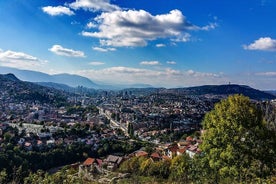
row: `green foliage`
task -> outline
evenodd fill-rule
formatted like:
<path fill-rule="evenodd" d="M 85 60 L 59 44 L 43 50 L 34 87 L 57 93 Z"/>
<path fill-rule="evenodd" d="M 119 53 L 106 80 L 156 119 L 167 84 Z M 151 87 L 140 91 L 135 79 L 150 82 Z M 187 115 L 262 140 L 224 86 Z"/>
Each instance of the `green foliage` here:
<path fill-rule="evenodd" d="M 130 137 L 133 137 L 134 135 L 134 128 L 132 123 L 128 123 L 128 133 Z"/>
<path fill-rule="evenodd" d="M 148 176 L 159 178 L 167 179 L 169 177 L 170 173 L 170 166 L 171 162 L 168 160 L 154 161 L 150 158 L 140 157 L 132 157 L 121 164 L 119 171 L 127 173 L 132 173 L 133 175 Z"/>
<path fill-rule="evenodd" d="M 5 169 L 3 169 L 0 173 L 0 183 L 6 183 L 7 181 L 7 173 Z"/>
<path fill-rule="evenodd" d="M 134 157 L 132 158 L 127 160 L 123 162 L 120 166 L 119 171 L 127 173 L 134 173 L 138 174 L 140 171 L 140 169 L 142 162 L 146 160 L 146 158 L 142 157 Z"/>
<path fill-rule="evenodd" d="M 149 158 L 150 159 L 147 159 L 143 160 L 143 161 L 140 165 L 139 169 L 140 173 L 146 176 L 150 176 L 152 175 L 154 171 L 153 164 L 154 164 L 153 160 Z"/>
<path fill-rule="evenodd" d="M 172 160 L 170 167 L 170 180 L 173 181 L 188 183 L 189 181 L 189 177 L 191 165 L 190 160 L 191 160 L 188 155 L 180 155 L 182 156 L 177 156 L 174 158 Z"/>
<path fill-rule="evenodd" d="M 271 147 L 275 144 L 275 132 L 274 134 L 266 128 L 261 111 L 254 104 L 250 102 L 249 98 L 239 95 L 234 95 L 226 99 L 215 105 L 215 108 L 210 113 L 206 114 L 203 124 L 204 128 L 206 131 L 203 136 L 203 143 L 201 147 L 205 155 L 203 159 L 206 163 L 212 174 L 210 177 L 216 182 L 227 180 L 227 178 L 238 181 L 249 181 L 253 178 L 258 177 L 266 177 L 273 173 L 271 172 L 275 166 L 275 153 L 276 155 L 275 147 Z"/>
<path fill-rule="evenodd" d="M 7 175 L 6 179 L 9 181 L 15 181 L 21 183 L 22 179 L 27 176 L 30 171 L 34 172 L 40 169 L 46 170 L 55 167 L 59 166 L 73 163 L 80 160 L 84 160 L 84 153 L 90 153 L 90 147 L 83 144 L 75 143 L 65 147 L 63 146 L 51 148 L 51 150 L 44 150 L 44 152 L 30 151 L 26 152 L 24 149 L 20 149 L 16 146 L 15 146 L 10 143 L 7 143 L 11 146 L 2 147 L 0 154 L 0 171 L 5 170 Z"/>
<path fill-rule="evenodd" d="M 63 184 L 61 183 L 72 184 L 82 184 L 91 183 L 86 181 L 85 181 L 81 178 L 83 177 L 79 177 L 76 175 L 77 171 L 78 170 L 63 168 L 61 170 L 53 174 L 49 175 L 48 173 L 41 170 L 38 170 L 38 171 L 34 173 L 30 173 L 29 176 L 24 179 L 24 183 L 27 184 L 38 184 L 36 183 L 43 184 L 56 183 Z"/>
<path fill-rule="evenodd" d="M 6 142 L 10 142 L 12 137 L 13 136 L 9 133 L 11 132 L 6 132 L 4 135 L 4 141 Z"/>

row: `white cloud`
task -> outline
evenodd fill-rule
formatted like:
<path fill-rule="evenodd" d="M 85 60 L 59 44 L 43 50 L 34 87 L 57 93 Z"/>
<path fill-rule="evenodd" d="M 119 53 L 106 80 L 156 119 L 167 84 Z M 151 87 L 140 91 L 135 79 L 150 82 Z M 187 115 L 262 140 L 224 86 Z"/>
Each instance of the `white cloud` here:
<path fill-rule="evenodd" d="M 116 48 L 106 48 L 96 47 L 91 48 L 96 51 L 102 52 L 115 51 L 116 51 Z"/>
<path fill-rule="evenodd" d="M 74 15 L 74 12 L 69 9 L 68 7 L 60 6 L 55 7 L 51 6 L 47 6 L 42 8 L 43 12 L 44 12 L 52 16 L 65 15 L 70 15 L 68 16 Z"/>
<path fill-rule="evenodd" d="M 202 30 L 208 31 L 216 28 L 218 25 L 217 23 L 209 23 L 209 24 L 200 28 Z"/>
<path fill-rule="evenodd" d="M 166 47 L 166 45 L 164 44 L 156 44 L 156 47 L 160 48 L 161 47 Z"/>
<path fill-rule="evenodd" d="M 82 9 L 95 12 L 96 11 L 111 11 L 120 10 L 120 7 L 117 6 L 113 4 L 112 3 L 111 5 L 109 0 L 77 0 L 74 2 L 69 4 L 70 7 L 74 9 Z"/>
<path fill-rule="evenodd" d="M 85 56 L 84 52 L 80 51 L 72 50 L 73 49 L 64 48 L 60 45 L 53 45 L 52 48 L 51 48 L 48 50 L 58 55 L 70 57 L 85 57 Z"/>
<path fill-rule="evenodd" d="M 103 81 L 107 82 L 118 83 L 132 84 L 137 83 L 151 84 L 151 85 L 168 87 L 185 86 L 191 86 L 207 84 L 221 84 L 226 82 L 224 81 L 230 81 L 219 74 L 211 73 L 207 73 L 197 72 L 192 70 L 184 71 L 178 70 L 174 70 L 169 68 L 156 70 L 152 70 L 140 68 L 133 68 L 121 66 L 116 67 L 112 67 L 99 70 L 84 70 L 76 71 L 75 74 L 85 76 L 93 80 Z"/>
<path fill-rule="evenodd" d="M 90 29 L 92 28 L 96 28 L 98 26 L 92 22 L 90 22 L 85 26 Z"/>
<path fill-rule="evenodd" d="M 83 31 L 82 34 L 83 36 L 99 38 L 100 40 L 100 44 L 106 46 L 125 47 L 146 46 L 148 41 L 155 40 L 159 38 L 168 38 L 177 41 L 185 42 L 189 41 L 190 35 L 186 31 L 199 30 L 208 30 L 215 27 L 213 24 L 204 27 L 200 27 L 192 24 L 187 21 L 185 17 L 180 10 L 175 9 L 166 14 L 156 15 L 155 16 L 143 10 L 130 10 L 124 11 L 120 10 L 111 12 L 107 12 L 103 13 L 95 18 L 94 21 L 97 22 L 98 27 L 98 31 L 94 32 Z"/>
<path fill-rule="evenodd" d="M 243 48 L 247 50 L 254 50 L 271 51 L 276 51 L 276 40 L 269 37 L 263 37 L 259 38 L 260 39 L 253 41 L 255 42 L 248 45 L 244 45 Z"/>
<path fill-rule="evenodd" d="M 276 72 L 270 72 L 272 71 L 268 72 L 264 72 L 256 73 L 256 75 L 261 76 L 272 77 L 276 77 Z"/>
<path fill-rule="evenodd" d="M 166 63 L 171 65 L 175 65 L 177 63 L 174 61 L 167 61 Z"/>
<path fill-rule="evenodd" d="M 171 41 L 176 42 L 186 42 L 190 41 L 191 35 L 188 33 L 183 33 L 182 35 L 178 36 L 175 38 L 171 39 Z"/>
<path fill-rule="evenodd" d="M 25 53 L 21 52 L 17 52 L 9 50 L 5 51 L 4 51 L 0 49 L 0 65 L 3 66 L 13 67 L 23 69 L 35 69 L 39 68 L 45 64 L 47 63 L 47 61 L 39 59 L 35 57 Z"/>
<path fill-rule="evenodd" d="M 156 65 L 160 65 L 159 61 L 144 61 L 140 62 L 140 65 L 148 65 L 152 66 Z"/>
<path fill-rule="evenodd" d="M 90 62 L 89 65 L 95 66 L 104 65 L 105 63 L 104 62 L 100 62 L 94 61 L 95 62 Z"/>

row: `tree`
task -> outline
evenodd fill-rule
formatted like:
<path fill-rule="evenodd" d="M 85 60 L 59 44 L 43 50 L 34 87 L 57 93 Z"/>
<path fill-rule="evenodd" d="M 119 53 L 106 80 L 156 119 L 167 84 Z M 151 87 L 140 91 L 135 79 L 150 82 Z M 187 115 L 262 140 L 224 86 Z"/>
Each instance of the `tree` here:
<path fill-rule="evenodd" d="M 5 169 L 1 171 L 0 174 L 0 183 L 6 183 L 7 181 L 7 173 Z"/>
<path fill-rule="evenodd" d="M 275 167 L 275 156 L 276 152 L 275 147 L 275 134 L 268 130 L 261 111 L 247 97 L 240 95 L 233 95 L 215 105 L 215 109 L 208 113 L 207 113 L 203 121 L 203 127 L 206 131 L 202 137 L 203 141 L 201 148 L 205 155 L 203 160 L 205 160 L 213 175 L 213 179 L 215 183 L 223 181 L 230 181 L 234 179 L 239 182 L 244 181 L 248 181 L 254 178 L 264 178 L 272 174 L 273 170 Z"/>
<path fill-rule="evenodd" d="M 186 183 L 190 182 L 189 181 L 188 175 L 189 177 L 189 171 L 191 166 L 190 159 L 188 155 L 184 154 L 185 155 L 176 156 L 176 157 L 172 159 L 170 167 L 170 179 L 173 181 L 181 182 Z"/>
<path fill-rule="evenodd" d="M 133 123 L 129 122 L 128 125 L 127 129 L 128 127 L 128 135 L 131 137 L 135 136 L 134 135 L 134 130 Z"/>
<path fill-rule="evenodd" d="M 12 136 L 10 132 L 6 132 L 4 135 L 4 139 L 6 143 L 7 141 L 7 143 L 11 141 L 12 137 Z"/>
<path fill-rule="evenodd" d="M 140 168 L 139 169 L 141 174 L 148 176 L 150 176 L 152 173 L 153 168 L 152 170 L 151 167 L 153 167 L 153 163 L 154 164 L 152 159 L 148 158 L 148 159 L 143 160 L 140 165 Z"/>

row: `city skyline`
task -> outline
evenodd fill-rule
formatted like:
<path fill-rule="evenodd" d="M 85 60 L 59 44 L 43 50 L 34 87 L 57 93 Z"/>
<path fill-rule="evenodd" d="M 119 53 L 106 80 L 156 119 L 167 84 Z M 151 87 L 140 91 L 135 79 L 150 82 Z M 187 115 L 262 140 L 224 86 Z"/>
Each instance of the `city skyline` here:
<path fill-rule="evenodd" d="M 0 66 L 5 66 L 43 72 L 50 74 L 65 73 L 81 75 L 94 81 L 112 84 L 130 84 L 141 83 L 165 87 L 182 87 L 213 84 L 235 83 L 248 85 L 260 89 L 276 89 L 276 27 L 273 23 L 275 15 L 276 4 L 273 0 L 235 1 L 225 1 L 221 2 L 190 0 L 180 2 L 176 0 L 169 1 L 145 0 L 137 1 L 82 0 L 58 1 L 13 0 L 0 2 Z"/>

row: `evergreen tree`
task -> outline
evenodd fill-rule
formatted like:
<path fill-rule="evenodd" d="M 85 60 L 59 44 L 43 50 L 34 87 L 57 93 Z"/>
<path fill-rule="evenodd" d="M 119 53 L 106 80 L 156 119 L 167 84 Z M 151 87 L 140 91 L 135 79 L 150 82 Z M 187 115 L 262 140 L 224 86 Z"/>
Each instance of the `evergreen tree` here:
<path fill-rule="evenodd" d="M 130 137 L 133 137 L 134 135 L 134 128 L 132 123 L 128 123 L 128 133 Z"/>

